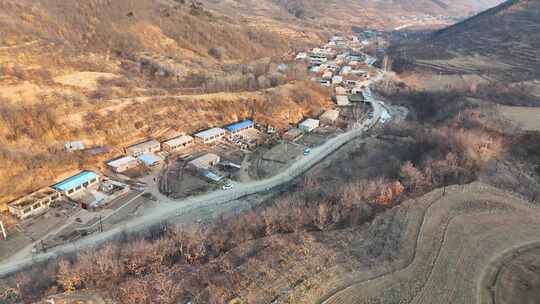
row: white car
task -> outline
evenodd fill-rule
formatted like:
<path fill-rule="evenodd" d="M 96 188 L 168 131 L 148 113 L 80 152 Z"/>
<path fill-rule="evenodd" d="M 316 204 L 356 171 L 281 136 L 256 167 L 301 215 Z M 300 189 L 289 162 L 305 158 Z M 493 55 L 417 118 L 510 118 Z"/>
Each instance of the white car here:
<path fill-rule="evenodd" d="M 222 187 L 223 190 L 228 190 L 233 188 L 233 186 L 230 182 L 226 182 Z"/>

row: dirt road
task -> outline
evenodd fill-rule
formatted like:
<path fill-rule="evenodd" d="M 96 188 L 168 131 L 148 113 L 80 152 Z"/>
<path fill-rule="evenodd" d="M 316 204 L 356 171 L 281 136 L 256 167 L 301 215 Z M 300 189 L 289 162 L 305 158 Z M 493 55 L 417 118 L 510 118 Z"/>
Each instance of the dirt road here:
<path fill-rule="evenodd" d="M 373 118 L 358 124 L 354 129 L 330 139 L 322 145 L 313 149 L 309 155 L 300 158 L 284 171 L 268 179 L 237 184 L 235 188 L 228 190 L 221 190 L 179 201 L 173 200 L 163 195 L 153 187 L 149 189 L 158 199 L 161 203 L 159 207 L 152 210 L 140 217 L 121 224 L 111 229 L 98 234 L 94 234 L 74 242 L 51 249 L 47 252 L 32 256 L 23 256 L 17 255 L 17 259 L 9 259 L 0 264 L 0 277 L 13 273 L 36 262 L 44 261 L 61 255 L 78 251 L 82 249 L 91 247 L 115 238 L 125 232 L 131 233 L 145 230 L 154 225 L 196 210 L 208 209 L 210 214 L 212 208 L 254 194 L 267 192 L 272 189 L 288 183 L 308 170 L 347 143 L 360 136 L 367 130 L 375 126 L 386 110 L 383 103 L 374 98 L 368 86 L 365 92 L 366 101 L 370 102 L 373 108 Z M 372 78 L 370 84 L 378 81 L 384 77 L 381 71 L 376 77 Z"/>

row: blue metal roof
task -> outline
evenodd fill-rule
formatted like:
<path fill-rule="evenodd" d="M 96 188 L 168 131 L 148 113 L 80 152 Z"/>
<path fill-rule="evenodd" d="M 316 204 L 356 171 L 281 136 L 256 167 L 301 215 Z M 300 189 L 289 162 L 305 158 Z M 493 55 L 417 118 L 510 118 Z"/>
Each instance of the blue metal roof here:
<path fill-rule="evenodd" d="M 61 191 L 67 191 L 67 190 L 75 188 L 81 185 L 86 182 L 98 177 L 97 174 L 91 171 L 83 171 L 78 174 L 73 176 L 58 183 L 52 186 L 53 188 L 58 190 Z"/>
<path fill-rule="evenodd" d="M 241 122 L 235 123 L 225 127 L 229 132 L 233 132 L 249 127 L 253 126 L 253 121 L 252 121 L 248 119 Z"/>
<path fill-rule="evenodd" d="M 150 153 L 146 153 L 136 157 L 146 165 L 150 165 L 149 166 L 159 162 L 161 159 L 157 156 L 154 154 Z"/>

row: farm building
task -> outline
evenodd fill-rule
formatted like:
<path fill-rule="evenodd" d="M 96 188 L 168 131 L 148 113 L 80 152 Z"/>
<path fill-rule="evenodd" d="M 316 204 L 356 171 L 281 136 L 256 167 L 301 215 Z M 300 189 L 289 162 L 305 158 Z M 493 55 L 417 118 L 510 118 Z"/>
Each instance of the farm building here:
<path fill-rule="evenodd" d="M 199 132 L 194 135 L 197 140 L 203 143 L 211 143 L 225 136 L 226 132 L 226 130 L 221 128 L 212 128 L 201 132 Z"/>
<path fill-rule="evenodd" d="M 346 106 L 350 104 L 350 102 L 348 96 L 344 95 L 337 95 L 336 97 L 336 101 L 338 106 Z"/>
<path fill-rule="evenodd" d="M 335 122 L 339 117 L 339 111 L 337 110 L 329 110 L 325 112 L 320 116 L 320 122 L 322 123 L 331 124 Z"/>
<path fill-rule="evenodd" d="M 127 170 L 135 168 L 139 166 L 139 161 L 135 158 L 131 156 L 124 156 L 117 159 L 110 161 L 106 163 L 108 167 L 110 167 L 114 172 L 118 172 L 119 173 L 127 171 Z"/>
<path fill-rule="evenodd" d="M 305 132 L 310 132 L 319 127 L 319 120 L 308 118 L 299 124 L 298 128 Z"/>
<path fill-rule="evenodd" d="M 152 140 L 145 141 L 134 145 L 132 145 L 126 148 L 126 154 L 136 157 L 145 153 L 152 153 L 160 151 L 161 147 L 160 148 L 160 143 L 156 140 L 152 139 Z"/>
<path fill-rule="evenodd" d="M 241 135 L 246 131 L 254 128 L 254 124 L 252 120 L 247 119 L 243 121 L 226 126 L 225 129 L 227 130 L 227 134 L 230 136 Z"/>
<path fill-rule="evenodd" d="M 343 87 L 342 86 L 338 86 L 336 87 L 335 88 L 335 94 L 338 95 L 345 95 L 347 94 L 347 90 Z"/>
<path fill-rule="evenodd" d="M 52 186 L 52 188 L 56 190 L 69 197 L 70 197 L 86 189 L 91 186 L 99 184 L 100 177 L 95 172 L 89 171 L 83 171 Z"/>
<path fill-rule="evenodd" d="M 148 167 L 152 167 L 160 164 L 162 160 L 161 158 L 156 155 L 152 153 L 144 153 L 146 154 L 139 155 L 137 158 L 141 163 Z"/>
<path fill-rule="evenodd" d="M 208 154 L 203 155 L 189 162 L 188 164 L 196 169 L 208 169 L 213 166 L 214 166 L 220 162 L 220 157 L 217 155 L 212 153 L 208 153 Z"/>
<path fill-rule="evenodd" d="M 20 219 L 24 219 L 29 217 L 43 212 L 49 208 L 51 203 L 55 202 L 61 199 L 61 194 L 53 188 L 46 187 L 21 198 L 12 202 L 8 204 L 8 209 L 10 213 Z"/>
<path fill-rule="evenodd" d="M 162 143 L 162 150 L 167 151 L 171 152 L 172 151 L 181 149 L 191 145 L 193 142 L 193 137 L 192 137 L 188 135 L 182 135 L 177 137 L 176 137 L 166 141 Z"/>

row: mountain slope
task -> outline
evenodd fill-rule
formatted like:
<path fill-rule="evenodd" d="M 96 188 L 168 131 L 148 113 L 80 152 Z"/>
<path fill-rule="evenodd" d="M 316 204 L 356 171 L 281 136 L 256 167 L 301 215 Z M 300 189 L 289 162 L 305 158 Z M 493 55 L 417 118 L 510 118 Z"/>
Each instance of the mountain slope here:
<path fill-rule="evenodd" d="M 215 10 L 234 16 L 241 16 L 249 18 L 257 17 L 285 22 L 299 22 L 312 27 L 332 30 L 349 30 L 351 25 L 362 27 L 382 29 L 391 29 L 408 22 L 413 18 L 426 15 L 451 17 L 466 16 L 499 4 L 502 0 L 458 0 L 454 1 L 444 0 L 387 0 L 383 1 L 373 0 L 330 0 L 326 1 L 316 0 L 225 0 L 221 1 L 211 0 L 203 0 L 206 6 Z"/>
<path fill-rule="evenodd" d="M 417 66 L 429 67 L 443 72 L 467 74 L 486 74 L 500 80 L 520 81 L 538 77 L 540 65 L 540 0 L 511 0 L 457 24 L 436 32 L 427 39 L 416 43 L 401 45 L 390 51 L 395 57 L 409 63 L 413 62 Z"/>

